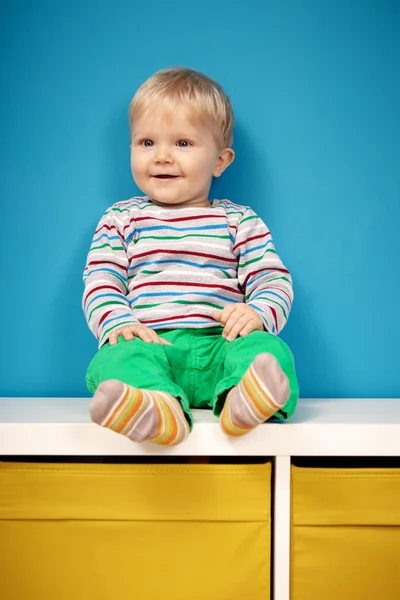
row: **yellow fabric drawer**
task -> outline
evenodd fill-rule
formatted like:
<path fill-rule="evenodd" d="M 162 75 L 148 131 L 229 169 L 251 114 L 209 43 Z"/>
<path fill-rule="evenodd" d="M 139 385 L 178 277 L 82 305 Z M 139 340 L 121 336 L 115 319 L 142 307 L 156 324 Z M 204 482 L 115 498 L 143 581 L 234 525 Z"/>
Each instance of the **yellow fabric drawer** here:
<path fill-rule="evenodd" d="M 143 600 L 263 600 L 270 598 L 270 526 L 271 464 L 221 465 L 132 465 L 0 463 L 0 600 L 117 600 L 124 598 Z"/>
<path fill-rule="evenodd" d="M 359 468 L 355 469 L 307 468 L 292 466 L 291 600 L 375 600 L 379 598 L 386 600 L 398 600 L 400 596 L 400 469 Z"/>

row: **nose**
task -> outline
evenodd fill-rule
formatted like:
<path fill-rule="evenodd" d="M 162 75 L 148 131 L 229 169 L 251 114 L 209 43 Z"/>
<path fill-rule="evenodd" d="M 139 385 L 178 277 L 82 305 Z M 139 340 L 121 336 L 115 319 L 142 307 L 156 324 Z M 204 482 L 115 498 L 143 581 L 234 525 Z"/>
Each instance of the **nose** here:
<path fill-rule="evenodd" d="M 165 163 L 169 164 L 173 162 L 173 156 L 171 151 L 170 150 L 169 146 L 165 145 L 160 145 L 158 146 L 157 147 L 157 151 L 155 157 L 155 163 L 158 164 L 165 164 Z"/>

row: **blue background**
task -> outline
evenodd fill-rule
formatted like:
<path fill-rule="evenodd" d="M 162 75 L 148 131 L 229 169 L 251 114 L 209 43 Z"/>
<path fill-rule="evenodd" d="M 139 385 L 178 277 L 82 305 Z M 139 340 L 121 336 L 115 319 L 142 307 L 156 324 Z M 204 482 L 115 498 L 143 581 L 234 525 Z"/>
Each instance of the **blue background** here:
<path fill-rule="evenodd" d="M 268 222 L 278 251 L 294 276 L 295 304 L 283 336 L 295 353 L 302 397 L 400 397 L 399 317 L 400 129 L 400 10 L 398 1 L 241 0 L 164 1 L 101 0 L 91 1 L 15 0 L 0 2 L 1 112 L 0 190 L 2 222 L 1 251 L 1 396 L 86 396 L 85 369 L 97 347 L 81 313 L 82 271 L 94 229 L 105 207 L 138 193 L 130 176 L 127 108 L 134 91 L 151 73 L 168 66 L 184 65 L 203 71 L 220 81 L 232 98 L 237 120 L 235 143 L 237 161 L 214 187 L 214 196 L 250 205 Z"/>

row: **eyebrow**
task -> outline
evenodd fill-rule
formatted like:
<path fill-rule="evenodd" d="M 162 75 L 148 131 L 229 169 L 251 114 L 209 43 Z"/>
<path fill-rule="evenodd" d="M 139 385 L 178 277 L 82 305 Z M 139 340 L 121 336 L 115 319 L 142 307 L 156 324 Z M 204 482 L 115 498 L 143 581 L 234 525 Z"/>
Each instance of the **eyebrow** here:
<path fill-rule="evenodd" d="M 157 137 L 158 133 L 145 130 L 141 131 L 139 130 L 138 132 L 134 132 L 133 136 L 133 139 L 140 138 L 152 138 Z M 198 135 L 193 133 L 183 132 L 179 132 L 178 134 L 173 136 L 177 139 L 193 139 L 199 141 L 203 139 L 202 137 Z"/>

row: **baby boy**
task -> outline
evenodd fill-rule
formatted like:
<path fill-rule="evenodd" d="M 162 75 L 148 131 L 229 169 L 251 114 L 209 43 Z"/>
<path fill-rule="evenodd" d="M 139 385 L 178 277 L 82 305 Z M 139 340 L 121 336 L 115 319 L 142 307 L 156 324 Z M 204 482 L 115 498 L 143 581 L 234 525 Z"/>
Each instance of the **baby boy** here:
<path fill-rule="evenodd" d="M 156 73 L 138 89 L 129 107 L 131 135 L 131 167 L 134 181 L 145 195 L 116 203 L 107 210 L 98 224 L 88 256 L 84 274 L 85 288 L 82 304 L 89 326 L 99 342 L 99 348 L 87 371 L 87 387 L 94 396 L 89 409 L 93 421 L 133 440 L 173 446 L 185 440 L 193 425 L 191 408 L 209 408 L 219 417 L 222 431 L 228 436 L 239 436 L 247 433 L 273 416 L 286 420 L 294 411 L 298 397 L 298 385 L 291 351 L 278 335 L 287 321 L 293 298 L 291 277 L 275 250 L 270 231 L 262 220 L 249 206 L 236 204 L 228 200 L 208 199 L 212 180 L 222 174 L 233 161 L 233 114 L 230 101 L 219 84 L 202 73 L 185 68 L 171 68 Z"/>

